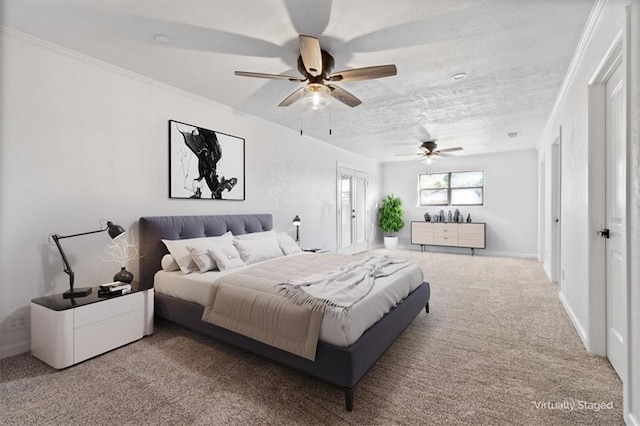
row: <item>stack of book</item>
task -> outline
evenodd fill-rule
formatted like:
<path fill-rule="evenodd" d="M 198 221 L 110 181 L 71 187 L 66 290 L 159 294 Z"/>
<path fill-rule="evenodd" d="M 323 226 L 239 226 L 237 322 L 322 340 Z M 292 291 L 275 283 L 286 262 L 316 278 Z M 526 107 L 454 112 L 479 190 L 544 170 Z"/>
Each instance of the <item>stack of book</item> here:
<path fill-rule="evenodd" d="M 111 296 L 122 295 L 131 292 L 131 285 L 123 282 L 113 282 L 109 283 L 100 285 L 98 292 L 98 296 Z"/>

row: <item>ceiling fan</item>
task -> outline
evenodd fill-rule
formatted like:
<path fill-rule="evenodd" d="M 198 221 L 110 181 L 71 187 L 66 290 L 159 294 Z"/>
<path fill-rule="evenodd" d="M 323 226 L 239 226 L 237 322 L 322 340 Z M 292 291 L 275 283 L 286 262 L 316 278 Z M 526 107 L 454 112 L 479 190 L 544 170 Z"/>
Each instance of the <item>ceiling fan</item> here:
<path fill-rule="evenodd" d="M 308 82 L 305 86 L 299 88 L 280 102 L 279 107 L 289 106 L 300 98 L 304 107 L 314 109 L 320 109 L 325 107 L 329 104 L 332 97 L 350 107 L 355 107 L 363 102 L 349 92 L 331 82 L 344 82 L 374 79 L 397 75 L 397 69 L 395 65 L 373 66 L 333 72 L 334 58 L 327 52 L 321 49 L 318 39 L 311 36 L 299 35 L 299 47 L 300 53 L 297 67 L 302 76 L 296 76 L 239 71 L 235 71 L 234 75 L 270 79 L 288 80 L 294 82 Z"/>
<path fill-rule="evenodd" d="M 461 147 L 456 147 L 448 148 L 437 150 L 437 145 L 435 139 L 423 142 L 419 147 L 425 151 L 419 153 L 405 154 L 398 154 L 395 156 L 411 156 L 426 157 L 427 160 L 430 160 L 434 157 L 450 157 L 454 156 L 448 153 L 452 152 L 459 151 L 464 149 Z"/>

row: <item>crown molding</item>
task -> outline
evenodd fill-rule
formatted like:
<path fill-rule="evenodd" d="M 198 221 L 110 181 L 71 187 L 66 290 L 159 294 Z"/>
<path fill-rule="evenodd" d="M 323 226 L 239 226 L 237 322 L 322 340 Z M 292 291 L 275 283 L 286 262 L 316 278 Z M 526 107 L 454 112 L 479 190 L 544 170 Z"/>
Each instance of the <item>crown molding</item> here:
<path fill-rule="evenodd" d="M 235 109 L 229 106 L 213 100 L 153 79 L 107 62 L 31 35 L 11 28 L 4 25 L 0 25 L 0 35 L 14 37 L 57 53 L 106 70 L 181 96 L 185 97 L 208 106 L 216 108 L 237 116 L 279 129 L 288 133 L 297 133 L 297 131 L 278 123 L 273 122 Z M 303 135 L 299 137 L 315 142 L 323 144 L 335 149 L 373 162 L 379 166 L 379 161 L 345 149 L 312 136 Z M 233 134 L 233 131 L 224 131 L 227 133 Z"/>
<path fill-rule="evenodd" d="M 584 29 L 582 33 L 566 74 L 559 91 L 544 129 L 537 145 L 538 152 L 540 151 L 544 143 L 548 138 L 554 122 L 559 110 L 559 108 L 567 93 L 583 60 L 584 54 L 593 37 L 595 29 L 601 18 L 608 0 L 597 0 L 591 11 Z"/>

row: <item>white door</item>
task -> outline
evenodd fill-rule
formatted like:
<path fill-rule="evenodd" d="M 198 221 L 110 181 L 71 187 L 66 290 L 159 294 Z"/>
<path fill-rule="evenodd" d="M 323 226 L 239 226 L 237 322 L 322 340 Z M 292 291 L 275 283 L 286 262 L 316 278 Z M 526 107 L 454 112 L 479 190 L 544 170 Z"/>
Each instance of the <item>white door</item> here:
<path fill-rule="evenodd" d="M 367 225 L 367 213 L 366 206 L 368 182 L 368 175 L 363 172 L 355 171 L 355 194 L 354 201 L 355 207 L 354 218 L 354 250 L 356 254 L 368 250 Z"/>
<path fill-rule="evenodd" d="M 337 178 L 337 204 L 338 208 L 337 213 L 338 233 L 337 237 L 338 245 L 338 252 L 352 254 L 368 250 L 368 244 L 366 220 L 367 215 L 366 208 L 367 189 L 368 185 L 368 177 L 366 173 L 357 171 L 339 166 Z"/>
<path fill-rule="evenodd" d="M 560 243 L 561 224 L 560 222 L 561 214 L 560 210 L 561 202 L 561 138 L 559 137 L 556 143 L 552 144 L 551 159 L 551 197 L 552 236 L 551 241 L 552 246 L 551 273 L 551 281 L 559 284 L 558 290 L 561 290 L 560 275 L 560 267 L 561 269 L 560 256 L 561 252 Z"/>
<path fill-rule="evenodd" d="M 626 321 L 627 289 L 626 266 L 626 165 L 625 94 L 623 76 L 623 67 L 619 66 L 606 84 L 606 139 L 605 143 L 606 203 L 605 226 L 609 237 L 606 241 L 606 284 L 607 356 L 621 379 L 626 376 Z"/>

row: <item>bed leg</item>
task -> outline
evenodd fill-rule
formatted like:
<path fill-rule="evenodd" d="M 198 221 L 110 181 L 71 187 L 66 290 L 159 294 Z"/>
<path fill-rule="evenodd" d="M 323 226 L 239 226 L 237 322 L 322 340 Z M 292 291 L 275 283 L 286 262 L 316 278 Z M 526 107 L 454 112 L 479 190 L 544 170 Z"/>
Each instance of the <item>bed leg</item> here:
<path fill-rule="evenodd" d="M 427 302 L 425 306 L 425 309 L 426 313 L 429 313 L 429 302 Z"/>
<path fill-rule="evenodd" d="M 345 404 L 346 410 L 350 412 L 353 411 L 353 403 L 354 393 L 353 388 L 343 387 L 343 389 L 345 397 Z"/>

